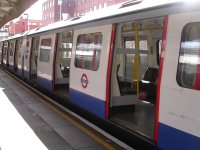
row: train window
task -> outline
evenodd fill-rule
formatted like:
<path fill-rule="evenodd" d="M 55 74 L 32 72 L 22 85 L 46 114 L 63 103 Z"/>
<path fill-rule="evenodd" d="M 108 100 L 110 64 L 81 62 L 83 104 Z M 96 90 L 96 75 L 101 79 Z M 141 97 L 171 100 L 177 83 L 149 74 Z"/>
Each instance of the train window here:
<path fill-rule="evenodd" d="M 188 88 L 200 90 L 200 63 L 199 65 L 200 59 L 200 23 L 189 23 L 183 28 L 181 40 L 179 57 L 179 61 L 177 71 L 177 81 L 180 86 Z"/>
<path fill-rule="evenodd" d="M 3 54 L 6 55 L 7 50 L 8 46 L 8 42 L 5 42 L 4 45 L 3 50 Z"/>
<path fill-rule="evenodd" d="M 136 49 L 136 45 L 135 41 L 134 24 L 133 24 L 129 22 L 128 23 L 124 23 L 119 26 L 120 34 L 120 41 L 116 44 L 118 44 L 117 47 L 118 50 L 117 55 L 117 63 L 120 64 L 118 75 L 119 79 L 119 82 L 128 82 L 128 84 L 136 84 L 135 83 L 132 82 L 136 80 L 137 73 L 139 76 L 139 80 L 141 80 L 147 66 L 148 43 L 147 41 L 146 34 L 144 31 L 139 31 L 138 40 L 138 49 Z M 136 64 L 136 53 L 138 53 L 138 63 L 139 67 Z M 136 87 L 133 85 L 132 85 L 132 87 Z M 136 91 L 136 89 L 133 90 Z"/>
<path fill-rule="evenodd" d="M 6 55 L 7 48 L 5 47 L 4 46 L 3 54 Z"/>
<path fill-rule="evenodd" d="M 19 44 L 19 48 L 22 48 L 23 43 L 22 39 Z"/>
<path fill-rule="evenodd" d="M 34 50 L 38 50 L 39 48 L 39 37 L 34 37 L 33 40 L 33 48 Z"/>
<path fill-rule="evenodd" d="M 28 40 L 26 43 L 26 47 L 29 47 L 30 43 Z"/>
<path fill-rule="evenodd" d="M 2 54 L 3 46 L 3 42 L 0 42 L 0 65 L 2 62 Z"/>
<path fill-rule="evenodd" d="M 79 35 L 77 39 L 76 51 L 75 58 L 75 67 L 90 70 L 97 71 L 99 67 L 100 59 L 101 50 L 102 44 L 102 33 L 98 32 L 94 33 L 91 33 Z"/>
<path fill-rule="evenodd" d="M 40 52 L 39 60 L 43 62 L 48 62 L 49 60 L 51 48 L 51 41 L 52 43 L 51 38 L 46 38 L 48 39 L 42 39 L 41 43 Z"/>
<path fill-rule="evenodd" d="M 14 52 L 14 43 L 12 41 L 10 44 L 10 49 L 9 53 L 10 51 L 10 56 L 13 56 Z"/>

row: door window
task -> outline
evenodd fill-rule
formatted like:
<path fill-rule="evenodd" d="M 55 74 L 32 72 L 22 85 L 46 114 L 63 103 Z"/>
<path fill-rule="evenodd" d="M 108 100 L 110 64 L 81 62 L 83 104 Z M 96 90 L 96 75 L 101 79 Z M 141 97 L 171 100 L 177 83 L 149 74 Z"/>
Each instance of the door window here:
<path fill-rule="evenodd" d="M 196 89 L 200 90 L 200 23 L 188 23 L 183 29 L 180 47 L 179 60 L 177 72 L 177 81 L 180 86 L 187 88 Z"/>
<path fill-rule="evenodd" d="M 40 55 L 39 60 L 43 62 L 49 62 L 51 47 L 51 41 L 52 43 L 51 38 L 46 38 L 48 39 L 42 39 L 41 44 L 40 51 Z"/>
<path fill-rule="evenodd" d="M 76 51 L 75 58 L 75 67 L 90 70 L 97 71 L 99 67 L 101 51 L 102 43 L 102 37 L 103 39 L 102 33 L 98 32 L 94 33 L 91 33 L 79 35 L 77 39 Z"/>

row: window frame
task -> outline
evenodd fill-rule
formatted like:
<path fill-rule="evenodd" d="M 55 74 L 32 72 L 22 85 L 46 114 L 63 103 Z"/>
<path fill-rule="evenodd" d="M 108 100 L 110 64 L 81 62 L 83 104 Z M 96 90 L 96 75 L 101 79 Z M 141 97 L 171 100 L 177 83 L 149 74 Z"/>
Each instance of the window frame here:
<path fill-rule="evenodd" d="M 199 29 L 200 27 L 200 22 L 192 22 L 185 24 L 182 30 L 181 34 L 181 38 L 179 50 L 178 61 L 176 75 L 176 81 L 179 87 L 194 90 L 200 90 L 200 89 L 195 89 L 195 87 L 194 87 L 197 76 L 198 74 L 200 77 L 200 73 L 197 72 L 198 63 L 194 64 L 196 65 L 195 75 L 194 73 L 195 78 L 194 76 L 193 80 L 193 85 L 191 86 L 187 86 L 182 84 L 183 80 L 182 81 L 183 76 L 182 78 L 183 71 L 182 70 L 184 69 L 183 66 L 184 64 L 181 65 L 180 60 L 181 52 L 182 46 L 181 48 L 182 42 L 186 42 L 186 41 L 188 38 L 188 30 L 191 30 L 192 27 L 199 25 Z M 198 52 L 197 57 L 198 61 L 200 61 L 200 46 L 199 48 Z M 199 35 L 199 44 L 200 45 L 200 37 Z M 179 67 L 181 67 L 181 73 L 179 70 L 180 70 Z M 197 40 L 198 38 L 196 39 L 194 40 Z M 185 52 L 185 50 L 182 51 Z M 190 50 L 192 49 L 191 47 Z M 188 64 L 187 62 L 186 65 Z M 199 76 L 198 78 L 200 78 Z"/>
<path fill-rule="evenodd" d="M 52 38 L 43 38 L 45 39 L 41 39 L 40 47 L 39 60 L 41 62 L 48 63 L 50 59 L 50 55 L 52 48 Z M 41 52 L 44 51 L 48 51 L 48 56 L 44 61 L 44 58 L 41 58 Z M 42 41 L 44 41 L 45 40 L 50 40 L 50 44 L 48 45 L 42 45 Z M 42 46 L 48 46 L 51 48 L 43 49 L 42 49 Z"/>
<path fill-rule="evenodd" d="M 99 69 L 100 64 L 101 60 L 101 56 L 103 44 L 103 32 L 98 32 L 99 31 L 95 32 L 85 33 L 79 34 L 77 35 L 76 40 L 75 51 L 74 64 L 75 68 L 88 70 L 89 71 L 98 71 Z M 90 67 L 82 67 L 84 66 L 80 67 L 79 64 L 77 67 L 77 63 L 81 63 L 80 62 L 80 59 L 82 63 L 84 62 L 84 56 L 86 55 L 81 55 L 82 59 L 81 59 L 76 58 L 78 57 L 76 53 L 77 53 L 78 48 L 77 47 L 79 42 L 80 44 L 79 38 L 81 39 L 82 37 L 80 36 L 86 36 L 88 35 L 92 35 L 93 37 L 94 47 L 92 49 L 92 52 L 96 51 L 95 52 L 95 56 L 93 52 L 93 54 L 90 60 L 89 59 Z M 96 46 L 95 48 L 95 44 L 101 45 L 99 49 Z M 98 63 L 98 66 L 94 65 Z M 96 40 L 96 36 L 97 34 L 97 38 Z M 84 49 L 81 50 L 85 51 Z M 89 50 L 90 52 L 91 50 L 91 49 Z M 100 40 L 102 41 L 99 41 Z"/>

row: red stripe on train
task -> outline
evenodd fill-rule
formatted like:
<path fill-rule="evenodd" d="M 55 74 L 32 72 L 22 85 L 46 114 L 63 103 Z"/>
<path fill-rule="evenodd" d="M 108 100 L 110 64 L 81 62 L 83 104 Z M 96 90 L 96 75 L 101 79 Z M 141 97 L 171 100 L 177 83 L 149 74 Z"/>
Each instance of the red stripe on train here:
<path fill-rule="evenodd" d="M 160 64 L 158 78 L 157 90 L 156 105 L 156 114 L 155 125 L 154 140 L 157 141 L 158 141 L 158 129 L 159 113 L 160 97 L 160 96 L 161 80 L 163 67 L 164 57 L 166 45 L 167 30 L 168 24 L 168 17 L 167 15 L 165 19 L 164 30 L 163 36 L 162 47 L 161 56 L 160 60 Z"/>
<path fill-rule="evenodd" d="M 111 36 L 110 49 L 109 53 L 108 66 L 107 73 L 106 88 L 106 118 L 110 117 L 109 116 L 109 107 L 110 93 L 110 89 L 111 73 L 111 67 L 113 55 L 114 44 L 115 34 L 116 28 L 116 24 L 113 24 L 112 27 L 112 32 Z"/>

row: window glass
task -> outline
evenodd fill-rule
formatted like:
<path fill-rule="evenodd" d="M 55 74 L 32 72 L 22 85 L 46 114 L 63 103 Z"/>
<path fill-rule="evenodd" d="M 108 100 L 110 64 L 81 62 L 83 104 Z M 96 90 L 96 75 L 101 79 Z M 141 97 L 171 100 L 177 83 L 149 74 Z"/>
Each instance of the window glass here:
<path fill-rule="evenodd" d="M 28 40 L 26 43 L 26 47 L 29 47 L 30 46 L 30 42 Z"/>
<path fill-rule="evenodd" d="M 0 64 L 2 60 L 2 54 L 3 46 L 3 42 L 0 42 Z"/>
<path fill-rule="evenodd" d="M 3 54 L 6 55 L 8 44 L 6 41 L 4 44 Z"/>
<path fill-rule="evenodd" d="M 41 44 L 40 51 L 40 55 L 39 60 L 44 62 L 48 62 L 49 60 L 51 48 L 51 38 L 47 38 L 49 39 L 42 39 Z"/>
<path fill-rule="evenodd" d="M 136 76 L 133 69 L 134 60 L 135 54 L 125 54 L 124 63 L 124 74 L 120 74 L 123 76 L 122 78 L 127 81 L 131 81 L 134 75 L 135 76 Z M 142 70 L 143 72 L 144 70 L 147 66 L 147 53 L 148 49 L 147 44 L 147 40 L 140 40 L 139 38 L 139 62 L 140 68 L 143 68 L 139 70 L 142 72 L 140 74 L 140 78 L 141 80 L 143 74 Z M 124 38 L 122 37 L 125 43 L 125 47 L 124 48 L 122 44 L 121 46 L 122 48 L 133 49 L 135 49 L 135 42 L 134 37 L 130 37 L 130 34 L 129 37 L 124 37 Z M 146 51 L 146 53 L 140 53 L 140 51 Z M 122 58 L 123 56 L 121 55 L 120 57 Z"/>
<path fill-rule="evenodd" d="M 86 70 L 91 70 L 95 71 L 98 70 L 100 61 L 100 57 L 102 44 L 102 33 L 98 32 L 94 33 L 91 33 L 79 35 L 77 39 L 76 51 L 75 58 L 75 67 L 79 68 L 88 69 Z"/>
<path fill-rule="evenodd" d="M 10 56 L 13 56 L 14 52 L 14 45 L 15 47 L 14 42 L 11 42 L 10 45 L 10 49 L 9 53 L 10 51 Z"/>
<path fill-rule="evenodd" d="M 177 72 L 177 81 L 180 86 L 188 88 L 196 89 L 200 90 L 200 86 L 198 80 L 199 82 L 200 76 L 200 52 L 200 23 L 190 23 L 185 26 L 182 33 L 181 43 L 180 47 L 179 62 Z"/>
<path fill-rule="evenodd" d="M 20 40 L 19 48 L 22 48 L 23 42 L 24 41 Z"/>

